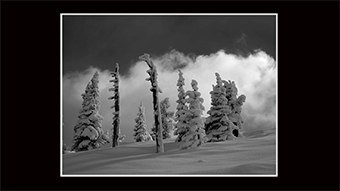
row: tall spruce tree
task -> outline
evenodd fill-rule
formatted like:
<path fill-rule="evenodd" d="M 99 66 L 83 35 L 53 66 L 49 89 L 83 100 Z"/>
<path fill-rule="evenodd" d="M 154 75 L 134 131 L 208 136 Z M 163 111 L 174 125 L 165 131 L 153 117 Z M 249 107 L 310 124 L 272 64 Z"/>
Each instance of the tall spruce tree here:
<path fill-rule="evenodd" d="M 202 104 L 204 100 L 200 97 L 202 93 L 198 92 L 197 81 L 193 80 L 192 79 L 191 85 L 193 89 L 194 90 L 188 90 L 185 94 L 189 96 L 186 100 L 186 101 L 189 105 L 189 115 L 187 115 L 187 123 L 189 126 L 188 130 L 182 137 L 181 146 L 180 144 L 180 149 L 186 149 L 195 148 L 200 146 L 204 144 L 206 140 L 205 136 L 204 125 L 202 117 L 203 112 L 205 108 L 204 108 L 203 104 Z"/>
<path fill-rule="evenodd" d="M 216 73 L 217 85 L 213 87 L 213 91 L 210 92 L 212 101 L 210 110 L 207 112 L 209 116 L 206 120 L 206 128 L 205 128 L 209 141 L 214 142 L 219 141 L 232 140 L 238 137 L 243 137 L 240 131 L 242 128 L 243 120 L 241 116 L 241 108 L 246 99 L 245 95 L 237 96 L 237 89 L 234 81 L 230 81 L 222 80 L 219 75 L 220 74 Z"/>
<path fill-rule="evenodd" d="M 244 95 L 237 96 L 238 92 L 235 82 L 230 80 L 226 81 L 227 80 L 222 80 L 224 86 L 226 91 L 226 97 L 228 100 L 228 106 L 230 107 L 231 111 L 227 116 L 231 121 L 233 123 L 231 131 L 232 131 L 234 137 L 242 137 L 242 135 L 240 131 L 243 129 L 243 125 L 244 121 L 241 115 L 242 107 L 246 99 L 246 96 Z"/>
<path fill-rule="evenodd" d="M 103 118 L 99 113 L 100 108 L 99 95 L 98 85 L 99 81 L 99 73 L 96 71 L 91 80 L 87 85 L 84 93 L 81 95 L 83 99 L 82 108 L 79 114 L 77 123 L 74 128 L 74 143 L 71 149 L 72 150 L 77 152 L 78 151 L 88 150 L 100 147 L 100 144 L 104 144 L 108 143 L 103 133 L 101 122 Z"/>
<path fill-rule="evenodd" d="M 135 119 L 136 124 L 134 129 L 135 133 L 134 134 L 134 138 L 136 141 L 137 142 L 143 142 L 152 140 L 152 138 L 150 134 L 148 133 L 146 124 L 145 115 L 145 109 L 142 104 L 142 102 L 141 102 L 139 107 L 139 111 L 136 118 Z"/>
<path fill-rule="evenodd" d="M 110 97 L 109 98 L 109 99 L 114 101 L 114 105 L 109 108 L 114 109 L 113 116 L 113 121 L 112 123 L 113 127 L 112 146 L 113 147 L 115 147 L 119 145 L 119 135 L 120 129 L 119 125 L 120 123 L 119 110 L 120 112 L 119 103 L 119 67 L 118 63 L 116 63 L 115 72 L 111 73 L 111 74 L 114 79 L 109 81 L 109 82 L 113 82 L 113 88 L 110 88 L 109 91 L 113 91 L 114 93 L 114 95 Z"/>
<path fill-rule="evenodd" d="M 139 59 L 146 62 L 150 69 L 146 71 L 148 73 L 150 77 L 146 79 L 146 81 L 150 81 L 151 85 L 151 87 L 150 91 L 152 92 L 153 96 L 153 101 L 154 117 L 156 132 L 156 137 L 155 135 L 156 141 L 156 153 L 160 153 L 164 152 L 164 149 L 162 137 L 162 125 L 160 107 L 158 93 L 162 93 L 161 89 L 158 86 L 157 75 L 157 71 L 156 67 L 150 58 L 149 54 L 145 54 L 139 57 Z"/>
<path fill-rule="evenodd" d="M 215 72 L 216 78 L 216 83 L 218 83 L 214 86 L 213 84 L 213 90 L 210 92 L 211 96 L 211 107 L 209 111 L 207 112 L 209 116 L 207 117 L 206 122 L 206 127 L 205 129 L 207 136 L 209 142 L 223 141 L 227 139 L 228 139 L 228 135 L 230 134 L 229 129 L 229 127 L 231 122 L 228 118 L 228 116 L 231 112 L 230 106 L 228 104 L 228 100 L 226 97 L 226 90 L 224 86 L 221 78 L 219 74 Z"/>
<path fill-rule="evenodd" d="M 187 105 L 186 104 L 186 92 L 185 92 L 183 87 L 185 84 L 185 80 L 183 76 L 183 74 L 181 70 L 179 70 L 179 78 L 177 83 L 178 89 L 178 97 L 176 110 L 177 110 L 175 114 L 175 121 L 177 122 L 175 126 L 174 136 L 175 135 L 177 135 L 176 142 L 180 142 L 182 141 L 182 137 L 189 129 L 189 124 L 187 124 L 187 117 L 185 117 L 189 114 Z"/>

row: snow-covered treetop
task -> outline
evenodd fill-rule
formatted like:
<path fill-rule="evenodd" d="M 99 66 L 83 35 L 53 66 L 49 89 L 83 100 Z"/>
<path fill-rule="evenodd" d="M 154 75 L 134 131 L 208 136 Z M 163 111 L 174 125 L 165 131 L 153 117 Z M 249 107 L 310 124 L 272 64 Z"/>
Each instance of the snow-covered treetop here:
<path fill-rule="evenodd" d="M 97 70 L 94 74 L 92 79 L 91 80 L 92 84 L 94 85 L 98 85 L 99 81 L 99 74 Z"/>
<path fill-rule="evenodd" d="M 188 98 L 186 98 L 186 102 L 190 104 L 190 107 L 191 109 L 194 108 L 202 110 L 202 111 L 205 110 L 205 109 L 202 103 L 204 102 L 204 99 L 200 97 L 201 95 L 201 93 L 197 91 L 198 89 L 197 85 L 198 85 L 197 81 L 196 80 L 192 80 L 191 85 L 194 90 L 189 90 L 185 93 L 190 97 Z"/>
<path fill-rule="evenodd" d="M 147 73 L 151 76 L 145 80 L 150 81 L 151 81 L 152 85 L 157 81 L 157 73 L 156 66 L 155 66 L 150 58 L 150 55 L 145 53 L 141 56 L 138 58 L 146 62 L 150 68 L 150 69 L 146 71 L 148 72 Z M 154 73 L 154 78 L 156 79 L 153 79 L 153 75 Z M 157 85 L 156 83 L 155 85 Z"/>
<path fill-rule="evenodd" d="M 85 93 L 82 93 L 81 96 L 85 101 L 85 98 L 87 98 L 89 93 L 90 93 L 91 86 L 91 82 L 92 81 L 88 82 L 87 87 L 86 85 Z"/>
<path fill-rule="evenodd" d="M 178 104 L 177 109 L 180 109 L 184 104 L 185 106 L 185 96 L 186 98 L 185 92 L 183 86 L 186 84 L 184 83 L 185 79 L 183 77 L 183 72 L 182 74 L 181 70 L 177 70 L 179 71 L 179 78 L 177 83 L 178 89 L 177 89 L 179 93 L 178 94 L 178 100 L 176 101 Z"/>
<path fill-rule="evenodd" d="M 143 111 L 144 109 L 142 101 L 140 102 L 139 111 Z"/>
<path fill-rule="evenodd" d="M 215 73 L 216 77 L 216 83 L 218 83 L 214 86 L 213 84 L 213 90 L 210 92 L 211 96 L 211 105 L 212 105 L 210 109 L 207 113 L 211 116 L 214 116 L 215 114 L 222 113 L 230 113 L 230 109 L 228 105 L 228 100 L 226 97 L 226 89 L 222 84 L 223 81 L 218 73 Z"/>
<path fill-rule="evenodd" d="M 88 85 L 89 88 L 87 93 L 89 94 L 89 96 L 94 98 L 95 100 L 95 102 L 99 103 L 99 91 L 98 87 L 99 81 L 99 75 L 98 71 L 96 71 L 93 76 L 89 84 Z"/>
<path fill-rule="evenodd" d="M 157 76 L 157 71 L 156 67 L 150 58 L 150 55 L 145 53 L 141 56 L 138 58 L 146 62 L 150 68 L 150 69 L 146 71 L 149 75 L 151 77 L 147 78 L 146 77 L 146 81 L 150 81 L 152 87 L 151 87 L 150 91 L 156 90 L 160 93 L 162 93 L 161 89 L 158 87 Z"/>
<path fill-rule="evenodd" d="M 186 79 L 183 78 L 183 74 L 181 70 L 177 70 L 179 71 L 179 78 L 177 84 L 177 86 L 181 87 L 185 85 L 184 80 Z"/>
<path fill-rule="evenodd" d="M 222 86 L 222 80 L 219 73 L 216 72 L 215 74 L 216 76 L 216 80 L 218 81 L 216 81 L 218 86 Z"/>
<path fill-rule="evenodd" d="M 184 128 L 185 125 L 182 124 L 183 121 L 186 120 L 186 116 L 189 115 L 188 107 L 186 104 L 186 97 L 187 95 L 183 88 L 184 82 L 183 74 L 181 70 L 177 70 L 179 71 L 179 77 L 177 85 L 178 87 L 178 100 L 175 101 L 179 104 L 177 104 L 175 115 L 175 121 L 177 121 L 176 128 Z M 180 132 L 182 130 L 178 129 L 175 134 Z"/>
<path fill-rule="evenodd" d="M 151 69 L 155 68 L 154 64 L 153 63 L 150 58 L 150 55 L 146 53 L 142 54 L 144 55 L 139 56 L 139 60 L 140 59 L 146 62 Z"/>
<path fill-rule="evenodd" d="M 135 118 L 135 120 L 138 124 L 139 121 L 144 121 L 145 119 L 145 109 L 142 104 L 142 103 L 141 101 L 139 108 L 139 110 L 137 114 L 137 118 Z"/>
<path fill-rule="evenodd" d="M 98 88 L 99 78 L 99 73 L 96 71 L 93 76 L 91 80 L 87 85 L 85 91 L 85 93 L 82 93 L 81 96 L 83 99 L 82 107 L 81 112 L 89 110 L 95 109 L 99 111 L 100 107 L 99 102 L 100 104 L 99 97 L 99 92 Z"/>
<path fill-rule="evenodd" d="M 191 85 L 194 91 L 197 91 L 198 89 L 197 84 L 198 86 L 198 82 L 196 80 L 192 80 Z"/>
<path fill-rule="evenodd" d="M 224 80 L 222 81 L 226 92 L 226 97 L 227 95 L 228 99 L 232 99 L 232 100 L 236 99 L 236 98 L 238 91 L 238 90 L 234 81 L 227 80 L 229 81 Z"/>

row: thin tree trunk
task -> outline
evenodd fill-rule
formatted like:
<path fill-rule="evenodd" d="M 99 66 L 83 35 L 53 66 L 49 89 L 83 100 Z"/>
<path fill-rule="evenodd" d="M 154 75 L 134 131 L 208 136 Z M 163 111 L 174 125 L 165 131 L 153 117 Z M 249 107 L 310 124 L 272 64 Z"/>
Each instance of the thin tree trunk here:
<path fill-rule="evenodd" d="M 147 63 L 150 68 L 151 69 L 146 72 L 151 76 L 145 80 L 152 82 L 151 83 L 152 88 L 150 90 L 153 94 L 154 117 L 156 133 L 156 152 L 159 153 L 165 152 L 164 151 L 162 135 L 162 125 L 160 108 L 159 101 L 158 93 L 161 92 L 160 88 L 158 87 L 157 76 L 157 72 L 156 68 L 150 58 L 148 54 L 145 54 L 139 57 L 139 58 Z"/>
<path fill-rule="evenodd" d="M 154 89 L 152 92 L 153 92 L 153 104 L 155 113 L 154 117 L 155 121 L 156 133 L 156 144 L 157 148 L 156 152 L 164 152 L 162 133 L 162 125 L 160 109 L 159 101 L 158 96 L 158 91 Z"/>
<path fill-rule="evenodd" d="M 116 86 L 114 92 L 114 98 L 115 102 L 114 106 L 115 112 L 113 125 L 114 127 L 113 132 L 113 136 L 112 147 L 115 147 L 119 145 L 119 141 L 118 140 L 120 131 L 119 128 L 120 119 L 119 118 L 119 82 L 119 66 L 117 62 L 115 70 L 115 82 Z"/>

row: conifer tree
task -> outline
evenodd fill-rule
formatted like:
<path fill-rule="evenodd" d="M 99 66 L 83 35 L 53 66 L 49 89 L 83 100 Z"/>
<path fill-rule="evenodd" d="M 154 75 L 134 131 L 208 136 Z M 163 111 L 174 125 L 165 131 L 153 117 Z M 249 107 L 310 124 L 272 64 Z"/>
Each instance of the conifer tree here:
<path fill-rule="evenodd" d="M 207 112 L 209 115 L 206 120 L 206 126 L 205 130 L 207 135 L 208 141 L 223 141 L 227 139 L 230 134 L 229 129 L 230 124 L 231 122 L 228 118 L 228 116 L 231 112 L 230 106 L 228 104 L 228 100 L 226 97 L 226 90 L 224 86 L 221 78 L 219 74 L 215 72 L 216 78 L 216 83 L 218 83 L 214 86 L 213 84 L 213 90 L 210 92 L 211 96 L 211 107 L 209 111 Z M 230 137 L 229 137 L 230 140 L 232 138 Z"/>
<path fill-rule="evenodd" d="M 103 132 L 101 124 L 103 117 L 99 113 L 100 108 L 99 95 L 98 85 L 99 81 L 99 73 L 96 71 L 93 77 L 86 87 L 85 92 L 81 95 L 83 99 L 82 108 L 78 117 L 79 118 L 75 127 L 74 128 L 74 143 L 71 150 L 75 151 L 79 151 L 88 150 L 100 147 L 100 144 L 106 144 L 107 142 L 103 137 Z"/>
<path fill-rule="evenodd" d="M 136 124 L 134 129 L 135 133 L 134 134 L 134 138 L 136 141 L 137 142 L 143 142 L 152 140 L 152 138 L 150 134 L 148 133 L 146 124 L 145 115 L 145 110 L 141 102 L 139 109 L 139 111 L 136 118 L 135 119 Z"/>
<path fill-rule="evenodd" d="M 114 105 L 110 107 L 112 108 L 110 109 L 114 109 L 113 116 L 113 121 L 112 123 L 113 127 L 112 146 L 113 147 L 115 147 L 119 145 L 119 134 L 120 130 L 119 123 L 120 125 L 119 108 L 119 84 L 119 66 L 117 62 L 116 65 L 115 72 L 111 73 L 111 74 L 114 79 L 109 81 L 112 82 L 113 82 L 113 88 L 110 88 L 109 91 L 113 91 L 114 93 L 114 95 L 110 97 L 109 98 L 109 99 L 114 101 Z"/>
<path fill-rule="evenodd" d="M 183 87 L 185 84 L 185 79 L 183 78 L 183 74 L 180 69 L 179 72 L 179 78 L 177 83 L 178 89 L 178 97 L 176 110 L 177 110 L 175 114 L 175 121 L 177 122 L 175 126 L 174 136 L 175 135 L 177 135 L 176 142 L 181 142 L 182 140 L 182 136 L 189 130 L 189 126 L 186 121 L 187 118 L 186 117 L 188 114 L 188 108 L 186 104 L 186 94 Z"/>
<path fill-rule="evenodd" d="M 242 133 L 239 131 L 243 129 L 243 123 L 244 123 L 243 119 L 241 115 L 242 106 L 245 101 L 246 97 L 245 95 L 241 95 L 237 97 L 238 91 L 235 82 L 230 80 L 226 81 L 224 80 L 222 81 L 226 90 L 226 97 L 228 100 L 228 106 L 230 107 L 231 111 L 232 112 L 228 114 L 228 117 L 231 121 L 233 123 L 231 131 L 233 132 L 233 136 L 238 137 L 242 137 Z"/>
<path fill-rule="evenodd" d="M 186 101 L 189 105 L 189 115 L 187 115 L 187 123 L 189 126 L 188 130 L 182 137 L 181 146 L 180 144 L 180 149 L 186 149 L 195 148 L 200 146 L 204 144 L 206 140 L 205 136 L 204 125 L 203 120 L 201 115 L 202 115 L 205 108 L 204 108 L 203 104 L 202 104 L 204 100 L 200 97 L 202 93 L 198 92 L 197 81 L 193 80 L 192 79 L 191 85 L 193 89 L 194 90 L 188 90 L 185 94 L 189 96 L 186 100 Z"/>
<path fill-rule="evenodd" d="M 234 81 L 227 81 L 221 79 L 218 73 L 216 73 L 217 81 L 217 85 L 213 87 L 213 91 L 210 92 L 212 100 L 211 104 L 211 108 L 208 112 L 209 116 L 206 121 L 206 132 L 208 136 L 209 141 L 217 141 L 232 140 L 238 137 L 243 137 L 240 131 L 242 128 L 243 120 L 241 114 L 241 108 L 246 99 L 245 95 L 241 95 L 237 98 L 237 89 Z"/>
<path fill-rule="evenodd" d="M 161 89 L 158 87 L 157 74 L 156 66 L 153 63 L 148 54 L 145 54 L 139 57 L 139 58 L 147 63 L 150 69 L 146 71 L 148 73 L 150 77 L 146 79 L 146 81 L 150 81 L 151 85 L 151 87 L 150 91 L 152 92 L 153 96 L 153 102 L 154 116 L 154 120 L 156 131 L 156 151 L 157 153 L 161 152 L 160 153 L 164 152 L 164 149 L 162 137 L 162 124 L 161 117 L 159 100 L 158 93 L 162 93 Z"/>
<path fill-rule="evenodd" d="M 163 139 L 171 138 L 170 137 L 172 136 L 170 134 L 174 127 L 173 128 L 173 123 L 172 119 L 174 116 L 174 112 L 168 111 L 167 110 L 170 106 L 169 98 L 168 97 L 166 98 L 160 102 L 161 117 L 162 121 L 163 131 L 162 129 L 163 137 L 162 135 Z M 155 134 L 155 129 L 153 126 L 152 130 L 152 134 Z"/>

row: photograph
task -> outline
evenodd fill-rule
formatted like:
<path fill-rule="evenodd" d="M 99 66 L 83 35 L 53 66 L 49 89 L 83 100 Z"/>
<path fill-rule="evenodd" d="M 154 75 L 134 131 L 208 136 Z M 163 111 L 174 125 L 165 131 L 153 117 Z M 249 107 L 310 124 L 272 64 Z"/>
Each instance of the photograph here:
<path fill-rule="evenodd" d="M 186 13 L 60 13 L 60 177 L 278 177 L 278 71 L 278 13 L 273 13 L 204 13 L 198 14 Z"/>

